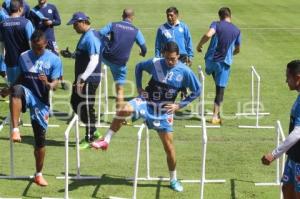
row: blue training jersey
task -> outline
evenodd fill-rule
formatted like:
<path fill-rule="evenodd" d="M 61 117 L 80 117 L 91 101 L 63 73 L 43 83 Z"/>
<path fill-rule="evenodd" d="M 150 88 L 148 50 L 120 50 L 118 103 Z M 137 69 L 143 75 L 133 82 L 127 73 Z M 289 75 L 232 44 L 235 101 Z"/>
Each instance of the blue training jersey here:
<path fill-rule="evenodd" d="M 160 88 L 166 85 L 167 90 L 163 91 L 162 95 L 171 97 L 171 99 L 173 95 L 176 98 L 178 90 L 179 92 L 183 88 L 189 88 L 191 92 L 190 95 L 180 102 L 180 108 L 184 107 L 195 99 L 200 96 L 201 92 L 201 85 L 199 81 L 191 69 L 181 62 L 179 62 L 173 67 L 167 66 L 165 59 L 155 58 L 137 64 L 135 72 L 137 88 L 142 88 L 142 72 L 145 71 L 151 75 L 153 79 L 149 82 L 156 84 Z M 155 85 L 151 85 L 151 87 L 155 87 Z M 161 101 L 158 98 L 157 102 Z M 162 100 L 161 103 L 165 103 Z M 158 90 L 154 92 L 159 92 Z"/>
<path fill-rule="evenodd" d="M 231 65 L 233 61 L 233 54 L 235 47 L 240 45 L 241 41 L 241 34 L 239 29 L 233 24 L 224 20 L 220 21 L 216 21 L 212 23 L 210 27 L 216 31 L 212 38 L 206 54 L 205 59 L 216 62 L 224 62 L 229 65 Z"/>
<path fill-rule="evenodd" d="M 28 19 L 30 19 L 30 7 L 28 3 L 24 0 L 22 0 L 23 4 L 23 11 L 22 16 Z M 9 15 L 11 14 L 10 9 L 10 4 L 11 0 L 4 0 L 3 4 L 2 2 L 2 7 L 6 10 Z"/>
<path fill-rule="evenodd" d="M 48 41 L 55 41 L 54 26 L 57 26 L 61 24 L 61 21 L 59 13 L 55 5 L 47 3 L 42 7 L 41 7 L 38 5 L 36 6 L 32 9 L 31 10 L 30 16 L 33 24 L 35 28 L 40 30 L 44 32 Z M 42 22 L 46 20 L 48 20 L 52 21 L 52 25 L 50 26 L 43 25 L 45 24 Z"/>
<path fill-rule="evenodd" d="M 0 8 L 0 23 L 5 19 L 9 17 L 9 16 L 7 12 L 4 8 Z"/>
<path fill-rule="evenodd" d="M 146 54 L 147 51 L 144 37 L 140 30 L 135 27 L 130 21 L 125 20 L 118 22 L 110 23 L 100 30 L 100 35 L 109 38 L 105 43 L 104 49 L 102 54 L 105 59 L 114 64 L 122 66 L 126 65 L 129 58 L 132 47 L 135 41 L 140 47 L 142 54 Z"/>
<path fill-rule="evenodd" d="M 76 82 L 78 78 L 86 69 L 90 60 L 90 56 L 92 55 L 99 54 L 99 61 L 97 66 L 93 72 L 86 80 L 86 82 L 100 83 L 101 62 L 100 59 L 100 47 L 101 49 L 100 35 L 98 32 L 93 29 L 89 29 L 88 31 L 83 34 L 82 35 L 77 45 L 76 51 L 75 54 L 75 80 Z"/>
<path fill-rule="evenodd" d="M 50 82 L 59 78 L 61 74 L 62 67 L 62 63 L 60 58 L 49 50 L 45 49 L 44 53 L 38 57 L 34 53 L 31 49 L 21 54 L 19 61 L 19 64 L 21 68 L 22 81 L 21 84 L 27 88 L 31 90 L 31 91 L 36 97 L 40 99 L 40 101 L 49 106 L 49 90 L 38 78 L 39 74 L 43 74 L 47 76 L 48 81 Z"/>
<path fill-rule="evenodd" d="M 289 129 L 289 133 L 291 133 L 296 126 L 300 127 L 300 96 L 299 94 L 291 110 L 290 122 Z M 287 152 L 288 157 L 292 160 L 298 163 L 300 163 L 300 141 L 298 141 L 295 145 L 290 148 Z"/>
<path fill-rule="evenodd" d="M 172 41 L 176 42 L 179 48 L 179 54 L 181 55 L 185 55 L 189 57 L 193 57 L 193 51 L 192 40 L 190 32 L 188 27 L 184 22 L 180 21 L 178 21 L 178 23 L 173 26 L 168 23 L 166 23 L 160 26 L 157 31 L 155 45 L 155 57 L 161 57 L 162 53 L 162 51 L 166 43 Z"/>
<path fill-rule="evenodd" d="M 27 19 L 23 17 L 10 17 L 5 19 L 1 24 L 0 22 L 0 37 L 2 42 L 3 40 L 5 47 L 6 51 L 5 56 L 5 62 L 8 68 L 9 67 L 15 67 L 17 66 L 19 57 L 21 53 L 26 51 L 30 49 L 30 39 L 32 34 L 34 30 L 32 23 Z"/>

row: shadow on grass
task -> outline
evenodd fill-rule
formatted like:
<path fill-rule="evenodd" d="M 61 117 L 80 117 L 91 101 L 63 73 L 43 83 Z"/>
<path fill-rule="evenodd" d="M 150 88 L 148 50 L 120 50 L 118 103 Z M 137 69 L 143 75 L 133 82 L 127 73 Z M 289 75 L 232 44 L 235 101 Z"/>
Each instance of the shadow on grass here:
<path fill-rule="evenodd" d="M 236 194 L 236 182 L 241 182 L 254 184 L 254 181 L 241 180 L 237 179 L 230 179 L 230 183 L 231 187 L 230 185 L 231 191 L 231 199 L 237 199 Z"/>
<path fill-rule="evenodd" d="M 97 194 L 102 186 L 107 185 L 123 185 L 131 187 L 133 190 L 133 182 L 132 180 L 128 180 L 123 176 L 118 176 L 114 175 L 102 174 L 101 179 L 89 180 L 70 180 L 71 182 L 69 185 L 69 191 L 75 190 L 81 187 L 86 186 L 94 186 L 95 188 L 91 196 L 93 198 L 103 198 L 101 197 L 97 197 Z M 162 186 L 164 187 L 168 187 L 170 186 L 160 184 L 163 181 L 157 181 L 157 184 L 151 183 L 143 184 L 139 184 L 136 186 L 141 187 L 155 187 L 157 188 L 156 193 L 156 197 L 154 198 L 159 199 L 160 197 L 160 191 Z M 57 192 L 63 192 L 66 190 L 62 189 Z M 70 176 L 77 176 L 74 174 L 70 174 Z M 118 194 L 123 194 L 121 193 L 115 193 Z"/>

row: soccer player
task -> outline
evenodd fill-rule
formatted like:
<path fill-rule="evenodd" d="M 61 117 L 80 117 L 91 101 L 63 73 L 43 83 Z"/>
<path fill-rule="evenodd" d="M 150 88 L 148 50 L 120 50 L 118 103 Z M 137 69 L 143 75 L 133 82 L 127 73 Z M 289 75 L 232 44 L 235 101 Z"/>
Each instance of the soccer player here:
<path fill-rule="evenodd" d="M 162 52 L 163 49 L 165 44 L 170 41 L 173 41 L 177 43 L 179 47 L 179 51 L 180 55 L 179 60 L 191 67 L 192 64 L 193 52 L 192 40 L 190 32 L 188 27 L 184 22 L 180 21 L 179 20 L 179 12 L 177 8 L 175 7 L 169 7 L 166 11 L 167 22 L 163 24 L 158 28 L 156 36 L 155 47 L 155 57 L 162 57 L 163 53 Z"/>
<path fill-rule="evenodd" d="M 213 124 L 221 124 L 220 109 L 221 103 L 223 102 L 224 92 L 228 82 L 231 68 L 231 65 L 233 61 L 233 55 L 240 53 L 241 34 L 239 29 L 235 25 L 231 23 L 231 10 L 227 7 L 223 7 L 218 11 L 219 19 L 221 20 L 212 22 L 208 31 L 206 34 L 204 34 L 197 46 L 197 51 L 202 53 L 202 48 L 205 43 L 211 39 L 211 41 L 205 56 L 205 63 L 206 67 L 205 70 L 208 75 L 212 75 L 215 82 L 216 90 L 216 94 L 214 102 L 214 106 L 213 115 L 211 122 Z"/>
<path fill-rule="evenodd" d="M 121 127 L 125 117 L 132 116 L 133 121 L 139 118 L 143 118 L 148 127 L 148 128 L 156 130 L 161 140 L 166 154 L 168 167 L 170 174 L 170 187 L 174 190 L 180 192 L 184 190 L 181 184 L 177 179 L 176 172 L 176 163 L 175 148 L 173 142 L 173 115 L 175 111 L 186 106 L 195 99 L 200 96 L 201 90 L 201 85 L 197 78 L 190 68 L 178 60 L 180 55 L 178 45 L 174 42 L 169 42 L 165 44 L 163 52 L 165 58 L 155 58 L 137 64 L 135 72 L 137 88 L 140 96 L 132 100 L 127 104 L 124 104 L 117 114 L 106 134 L 105 137 L 98 140 L 92 143 L 92 147 L 99 149 L 106 150 L 112 137 Z M 187 87 L 191 90 L 191 94 L 177 104 L 175 101 L 177 94 L 181 89 Z M 143 90 L 142 81 L 142 77 L 143 71 L 147 72 L 151 77 L 147 87 Z"/>
<path fill-rule="evenodd" d="M 90 148 L 90 143 L 101 136 L 100 135 L 95 126 L 96 122 L 95 110 L 94 107 L 96 91 L 100 82 L 101 63 L 100 58 L 100 36 L 99 32 L 91 28 L 90 23 L 90 19 L 85 13 L 77 12 L 73 14 L 71 20 L 67 24 L 68 26 L 72 24 L 75 31 L 79 34 L 81 34 L 75 53 L 71 53 L 67 50 L 61 51 L 62 56 L 67 57 L 75 57 L 75 79 L 73 83 L 73 87 L 72 91 L 71 102 L 72 107 L 75 113 L 77 113 L 80 119 L 86 126 L 86 134 L 84 139 L 80 143 L 80 149 L 85 149 Z"/>
<path fill-rule="evenodd" d="M 6 65 L 4 61 L 4 44 L 1 40 L 0 38 L 0 76 L 3 76 L 1 77 L 6 78 Z M 0 8 L 0 23 L 5 19 L 9 17 L 9 16 L 5 9 L 4 8 Z"/>
<path fill-rule="evenodd" d="M 18 125 L 21 112 L 25 113 L 28 108 L 30 111 L 30 117 L 35 140 L 34 153 L 36 165 L 36 171 L 34 181 L 38 186 L 46 186 L 48 185 L 47 181 L 43 178 L 42 172 L 45 155 L 45 151 L 46 133 L 48 124 L 49 110 L 49 91 L 54 89 L 57 85 L 62 63 L 59 57 L 50 51 L 45 49 L 47 42 L 46 38 L 43 32 L 39 31 L 35 31 L 31 37 L 31 43 L 32 49 L 22 53 L 19 59 L 19 64 L 22 72 L 15 83 L 8 89 L 2 90 L 1 95 L 4 96 L 10 94 L 11 98 L 10 108 L 12 124 L 11 138 L 13 142 L 21 142 L 21 137 Z"/>
<path fill-rule="evenodd" d="M 28 19 L 30 19 L 30 7 L 28 3 L 24 0 L 21 0 L 21 1 L 24 6 L 23 6 L 24 8 L 21 15 L 22 16 Z M 11 0 L 4 0 L 4 3 L 3 1 L 2 6 L 10 16 L 11 12 L 10 7 Z"/>
<path fill-rule="evenodd" d="M 18 61 L 20 54 L 30 49 L 30 38 L 34 30 L 32 23 L 27 19 L 21 16 L 23 9 L 23 5 L 22 0 L 11 0 L 10 7 L 11 14 L 10 17 L 5 19 L 0 25 L 0 31 L 1 39 L 4 43 L 5 49 L 5 63 L 7 67 L 7 76 L 9 84 L 13 84 L 20 73 L 20 68 L 18 65 Z"/>
<path fill-rule="evenodd" d="M 47 38 L 48 44 L 46 48 L 51 50 L 55 54 L 59 55 L 59 52 L 57 44 L 55 38 L 54 30 L 54 26 L 59 26 L 61 23 L 61 21 L 59 13 L 55 5 L 48 3 L 48 0 L 38 0 L 38 5 L 37 5 L 32 9 L 31 10 L 30 17 L 31 15 L 31 20 L 35 28 L 41 30 L 45 33 Z M 63 77 L 61 77 L 61 85 L 63 89 L 67 89 L 66 85 L 63 80 Z"/>
<path fill-rule="evenodd" d="M 139 45 L 140 49 L 140 55 L 144 57 L 147 51 L 145 40 L 141 31 L 132 24 L 134 17 L 134 12 L 131 8 L 127 8 L 123 10 L 122 21 L 107 24 L 104 28 L 100 29 L 100 35 L 108 38 L 102 54 L 102 58 L 101 61 L 108 66 L 109 66 L 112 73 L 113 78 L 116 84 L 116 92 L 117 96 L 116 101 L 116 109 L 118 109 L 121 104 L 124 100 L 124 85 L 126 81 L 127 69 L 126 64 L 129 58 L 132 47 L 135 41 Z"/>

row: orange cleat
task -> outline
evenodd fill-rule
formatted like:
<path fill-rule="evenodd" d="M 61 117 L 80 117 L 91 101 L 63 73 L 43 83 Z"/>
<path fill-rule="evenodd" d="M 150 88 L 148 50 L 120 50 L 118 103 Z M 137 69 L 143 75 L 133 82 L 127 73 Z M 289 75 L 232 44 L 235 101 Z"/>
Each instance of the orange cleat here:
<path fill-rule="evenodd" d="M 48 185 L 48 182 L 44 179 L 42 175 L 38 176 L 36 176 L 34 177 L 34 181 L 37 185 L 42 186 L 43 186 L 43 187 Z"/>

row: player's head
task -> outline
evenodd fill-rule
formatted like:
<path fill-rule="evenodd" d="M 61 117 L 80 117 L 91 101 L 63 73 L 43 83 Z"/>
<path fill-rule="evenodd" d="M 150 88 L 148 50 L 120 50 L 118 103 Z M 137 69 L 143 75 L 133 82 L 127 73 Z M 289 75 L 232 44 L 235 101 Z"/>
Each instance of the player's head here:
<path fill-rule="evenodd" d="M 172 67 L 176 65 L 178 61 L 179 57 L 179 48 L 177 44 L 175 42 L 171 41 L 172 42 L 167 42 L 164 47 L 163 49 L 163 53 L 166 63 L 169 67 Z"/>
<path fill-rule="evenodd" d="M 226 7 L 223 7 L 219 9 L 218 13 L 220 20 L 223 20 L 227 18 L 231 18 L 231 12 L 230 8 Z"/>
<path fill-rule="evenodd" d="M 73 24 L 73 28 L 74 28 L 76 32 L 80 34 L 86 32 L 90 27 L 90 19 L 85 13 L 81 12 L 75 12 L 72 17 L 68 23 L 66 24 L 69 25 Z"/>
<path fill-rule="evenodd" d="M 38 0 L 38 3 L 41 5 L 43 5 L 47 3 L 47 0 Z"/>
<path fill-rule="evenodd" d="M 292 90 L 299 90 L 300 92 L 300 60 L 293 60 L 287 64 L 286 75 L 286 81 L 291 91 Z"/>
<path fill-rule="evenodd" d="M 169 24 L 173 25 L 177 22 L 179 13 L 178 9 L 175 7 L 171 7 L 167 8 L 166 12 L 167 20 Z"/>
<path fill-rule="evenodd" d="M 23 11 L 23 0 L 11 0 L 10 5 L 10 11 L 12 14 L 15 13 L 22 13 Z"/>
<path fill-rule="evenodd" d="M 130 8 L 125 8 L 123 11 L 123 12 L 122 16 L 123 20 L 128 19 L 132 21 L 134 17 L 134 10 Z"/>
<path fill-rule="evenodd" d="M 40 55 L 43 54 L 45 49 L 47 45 L 47 40 L 44 32 L 40 30 L 35 30 L 32 35 L 31 38 L 31 46 L 33 51 L 36 55 Z"/>

